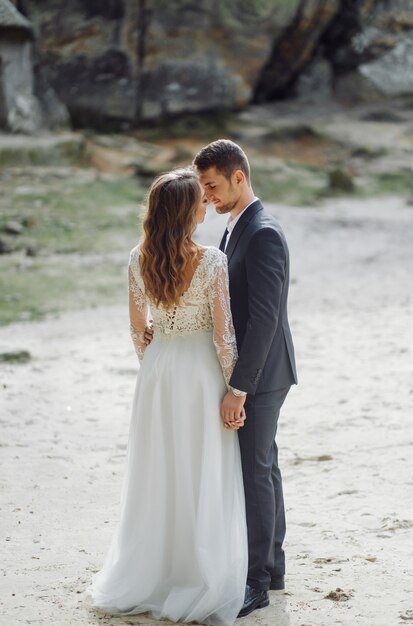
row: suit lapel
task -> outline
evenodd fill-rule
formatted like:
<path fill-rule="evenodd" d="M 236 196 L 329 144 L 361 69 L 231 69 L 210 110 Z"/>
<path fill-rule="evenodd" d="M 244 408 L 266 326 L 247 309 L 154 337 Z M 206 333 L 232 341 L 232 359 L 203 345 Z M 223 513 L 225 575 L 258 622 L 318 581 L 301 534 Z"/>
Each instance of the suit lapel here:
<path fill-rule="evenodd" d="M 228 232 L 228 231 L 226 228 L 223 236 L 219 245 L 219 251 L 220 249 L 223 253 L 225 250 L 225 244 Z"/>
<path fill-rule="evenodd" d="M 250 221 L 254 216 L 257 212 L 264 209 L 259 199 L 258 199 L 249 206 L 240 218 L 236 224 L 232 233 L 231 234 L 226 250 L 227 257 L 229 262 L 235 250 L 242 233 Z"/>

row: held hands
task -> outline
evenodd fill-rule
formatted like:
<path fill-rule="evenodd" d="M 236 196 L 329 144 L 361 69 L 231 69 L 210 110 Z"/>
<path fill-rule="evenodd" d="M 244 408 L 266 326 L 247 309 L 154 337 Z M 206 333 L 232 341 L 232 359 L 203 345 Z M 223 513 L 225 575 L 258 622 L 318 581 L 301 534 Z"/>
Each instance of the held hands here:
<path fill-rule="evenodd" d="M 224 397 L 221 406 L 221 418 L 224 424 L 224 427 L 228 429 L 237 430 L 243 426 L 246 418 L 244 407 L 246 396 L 236 396 L 229 390 Z"/>

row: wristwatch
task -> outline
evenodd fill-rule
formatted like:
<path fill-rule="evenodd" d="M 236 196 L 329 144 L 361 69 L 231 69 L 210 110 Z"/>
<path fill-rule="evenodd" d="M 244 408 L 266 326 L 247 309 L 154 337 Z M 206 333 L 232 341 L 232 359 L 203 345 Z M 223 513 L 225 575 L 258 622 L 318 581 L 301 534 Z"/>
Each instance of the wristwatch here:
<path fill-rule="evenodd" d="M 247 395 L 247 392 L 242 391 L 237 389 L 230 386 L 230 389 L 233 394 L 238 397 L 243 397 Z"/>

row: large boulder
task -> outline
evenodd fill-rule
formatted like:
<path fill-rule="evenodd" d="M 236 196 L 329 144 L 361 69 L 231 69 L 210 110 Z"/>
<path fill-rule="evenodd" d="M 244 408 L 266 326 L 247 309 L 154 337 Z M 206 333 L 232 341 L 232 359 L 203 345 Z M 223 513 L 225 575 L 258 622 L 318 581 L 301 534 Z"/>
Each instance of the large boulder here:
<path fill-rule="evenodd" d="M 7 115 L 7 129 L 14 133 L 33 134 L 41 128 L 42 122 L 42 116 L 40 107 L 38 102 L 34 95 L 25 92 L 15 94 Z"/>
<path fill-rule="evenodd" d="M 413 94 L 413 29 L 410 34 L 398 42 L 394 47 L 381 57 L 370 63 L 361 65 L 359 69 L 360 73 L 370 81 L 379 91 L 385 95 L 390 96 Z"/>
<path fill-rule="evenodd" d="M 68 11 L 65 0 L 41 0 L 35 3 L 23 0 L 24 10 L 34 25 L 37 37 L 37 50 L 46 78 L 69 109 L 74 124 L 95 126 L 113 124 L 127 127 L 139 121 L 189 112 L 236 109 L 245 105 L 251 100 L 257 78 L 267 60 L 274 41 L 293 19 L 299 0 L 252 0 L 248 2 L 205 0 L 178 0 L 168 3 L 163 0 L 114 0 L 103 2 L 96 0 L 73 0 Z"/>
<path fill-rule="evenodd" d="M 350 0 L 343 0 L 342 19 L 335 20 L 322 39 L 325 52 L 333 66 L 334 76 L 334 91 L 338 98 L 350 102 L 366 102 L 383 97 L 404 95 L 413 92 L 413 3 L 409 0 L 363 0 L 359 3 L 355 3 Z"/>
<path fill-rule="evenodd" d="M 402 59 L 411 64 L 410 30 L 413 33 L 413 3 L 409 0 L 276 0 L 176 0 L 72 0 L 69 11 L 65 0 L 20 0 L 19 5 L 35 26 L 37 55 L 42 68 L 44 81 L 52 87 L 50 108 L 60 118 L 55 102 L 61 101 L 67 106 L 73 123 L 79 126 L 129 128 L 139 123 L 182 114 L 241 109 L 252 101 L 264 102 L 297 95 L 304 100 L 327 100 L 332 94 L 351 102 L 409 90 L 409 69 L 399 68 L 391 77 L 391 64 Z"/>
<path fill-rule="evenodd" d="M 347 103 L 367 102 L 389 96 L 411 93 L 413 80 L 412 42 L 413 38 L 413 3 L 409 0 L 344 0 L 323 3 L 312 0 L 303 0 L 291 25 L 278 40 L 258 86 L 256 100 L 298 95 L 303 100 L 323 100 L 334 94 L 338 99 Z"/>

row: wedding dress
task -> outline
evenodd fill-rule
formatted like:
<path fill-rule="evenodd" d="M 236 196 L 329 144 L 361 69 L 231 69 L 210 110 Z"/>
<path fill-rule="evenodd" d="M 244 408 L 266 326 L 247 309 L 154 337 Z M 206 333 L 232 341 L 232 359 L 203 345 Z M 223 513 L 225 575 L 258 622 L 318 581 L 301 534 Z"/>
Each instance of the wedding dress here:
<path fill-rule="evenodd" d="M 122 490 L 120 523 L 113 539 L 104 567 L 94 578 L 89 590 L 93 605 L 114 614 L 150 612 L 154 618 L 188 622 L 192 621 L 219 626 L 227 626 L 233 623 L 243 603 L 247 570 L 247 541 L 244 496 L 237 431 L 225 429 L 220 418 L 220 407 L 237 355 L 229 301 L 227 259 L 217 248 L 206 248 L 180 304 L 171 310 L 156 306 L 146 295 L 139 265 L 139 247 L 132 249 L 129 266 L 129 282 L 131 301 L 131 335 L 141 364 L 137 378 L 129 436 L 126 473 Z M 150 315 L 154 324 L 154 339 L 147 348 L 144 342 L 144 330 Z"/>

